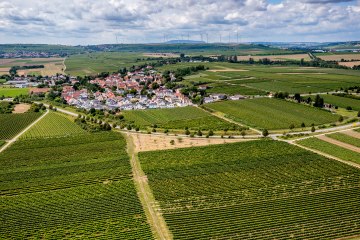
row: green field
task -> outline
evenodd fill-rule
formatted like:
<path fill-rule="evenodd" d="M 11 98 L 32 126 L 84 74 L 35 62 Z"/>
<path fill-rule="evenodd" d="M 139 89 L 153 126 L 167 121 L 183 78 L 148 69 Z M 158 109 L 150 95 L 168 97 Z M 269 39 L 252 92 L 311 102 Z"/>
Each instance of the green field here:
<path fill-rule="evenodd" d="M 0 239 L 89 239 L 93 238 L 106 239 L 151 239 L 152 235 L 133 183 L 129 158 L 126 152 L 126 141 L 121 135 L 111 132 L 92 134 L 80 134 L 76 136 L 55 138 L 22 140 L 15 143 L 8 149 L 0 155 L 0 163 L 2 167 L 0 171 L 0 210 L 1 218 Z"/>
<path fill-rule="evenodd" d="M 250 142 L 220 145 L 187 149 L 183 149 L 138 153 L 141 163 L 162 213 L 175 239 L 333 239 L 360 234 L 359 218 L 360 214 L 359 202 L 360 198 L 360 170 L 282 142 L 270 141 L 254 141 Z"/>
<path fill-rule="evenodd" d="M 334 139 L 348 144 L 353 145 L 360 148 L 360 139 L 350 136 L 346 134 L 339 133 L 336 133 L 327 135 L 326 136 Z"/>
<path fill-rule="evenodd" d="M 211 88 L 214 84 L 214 88 L 217 88 L 216 93 L 222 89 L 218 87 L 222 84 L 226 87 L 231 80 L 242 80 L 236 82 L 246 87 L 252 88 L 267 92 L 276 92 L 280 91 L 292 93 L 314 93 L 318 92 L 322 93 L 358 85 L 359 82 L 360 72 L 356 71 L 340 69 L 316 68 L 293 66 L 275 66 L 249 65 L 230 63 L 223 63 L 213 62 L 211 63 L 184 63 L 168 65 L 159 68 L 161 71 L 166 70 L 175 70 L 181 68 L 195 66 L 200 64 L 205 66 L 216 72 L 204 71 L 192 76 L 187 76 L 183 83 L 187 84 L 192 81 L 208 84 Z"/>
<path fill-rule="evenodd" d="M 52 112 L 48 114 L 21 137 L 24 138 L 39 138 L 63 136 L 80 134 L 86 132 L 78 125 L 77 125 L 66 116 L 60 113 Z"/>
<path fill-rule="evenodd" d="M 0 140 L 0 147 L 5 144 L 5 141 Z"/>
<path fill-rule="evenodd" d="M 0 114 L 0 139 L 10 139 L 14 137 L 24 129 L 42 115 L 40 114 L 42 113 L 24 113 L 22 114 Z"/>
<path fill-rule="evenodd" d="M 0 87 L 0 98 L 1 96 L 8 97 L 15 97 L 21 95 L 27 95 L 29 93 L 29 89 L 27 88 L 10 88 Z"/>
<path fill-rule="evenodd" d="M 302 122 L 308 127 L 312 124 L 318 125 L 326 123 L 336 122 L 339 116 L 330 113 L 323 110 L 287 101 L 283 100 L 264 98 L 256 98 L 258 99 L 253 99 L 234 101 L 229 101 L 207 104 L 205 106 L 216 111 L 224 113 L 228 117 L 243 124 L 261 129 L 269 129 L 273 130 L 278 129 L 288 129 L 291 124 L 294 124 L 296 128 L 300 128 Z"/>
<path fill-rule="evenodd" d="M 344 97 L 337 96 L 328 94 L 326 95 L 321 95 L 321 96 L 324 100 L 325 103 L 331 104 L 342 108 L 346 108 L 350 106 L 353 110 L 360 111 L 360 100 Z"/>
<path fill-rule="evenodd" d="M 353 162 L 360 163 L 360 153 L 355 152 L 341 147 L 327 142 L 316 138 L 310 138 L 296 142 L 306 147 L 308 147 L 325 153 L 339 158 L 345 160 L 351 161 Z"/>
<path fill-rule="evenodd" d="M 139 65 L 144 63 L 144 61 L 135 61 L 139 58 L 143 58 L 142 54 L 128 53 L 105 52 L 101 53 L 91 53 L 78 55 L 74 55 L 67 58 L 65 62 L 66 68 L 66 73 L 75 76 L 94 75 L 103 72 L 115 72 L 122 68 L 126 67 L 128 68 L 134 65 Z"/>
<path fill-rule="evenodd" d="M 186 127 L 193 130 L 199 130 L 197 129 L 206 130 L 215 130 L 234 129 L 238 128 L 238 126 L 227 122 L 214 116 L 201 109 L 194 107 L 184 107 L 182 108 L 162 109 L 144 110 L 124 111 L 123 114 L 126 121 L 131 122 L 138 126 L 142 128 L 152 126 L 155 124 L 160 128 L 169 129 L 183 129 Z"/>

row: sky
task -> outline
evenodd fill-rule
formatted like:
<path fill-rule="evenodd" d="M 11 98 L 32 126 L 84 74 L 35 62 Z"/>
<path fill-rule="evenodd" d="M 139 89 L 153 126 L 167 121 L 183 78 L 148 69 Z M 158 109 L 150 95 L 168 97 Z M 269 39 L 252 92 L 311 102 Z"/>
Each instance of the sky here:
<path fill-rule="evenodd" d="M 210 42 L 257 42 L 261 41 L 272 42 L 323 42 L 360 40 L 360 0 L 222 0 L 45 0 L 0 0 L 0 43 L 39 43 L 76 45 L 126 43 L 151 43 L 177 39 L 203 40 Z"/>

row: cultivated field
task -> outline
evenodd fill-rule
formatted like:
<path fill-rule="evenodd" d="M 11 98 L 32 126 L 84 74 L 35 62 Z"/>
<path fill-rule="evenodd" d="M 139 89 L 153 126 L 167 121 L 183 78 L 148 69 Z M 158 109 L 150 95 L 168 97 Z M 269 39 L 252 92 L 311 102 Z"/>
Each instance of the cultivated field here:
<path fill-rule="evenodd" d="M 67 136 L 80 134 L 86 132 L 81 127 L 77 125 L 71 120 L 66 116 L 60 113 L 52 112 L 48 114 L 21 137 L 24 138 L 43 138 L 63 136 Z"/>
<path fill-rule="evenodd" d="M 356 53 L 348 54 L 335 54 L 327 53 L 325 54 L 315 54 L 315 55 L 323 60 L 328 61 L 339 61 L 339 63 L 342 59 L 348 61 L 356 61 L 354 60 L 360 61 L 360 54 L 354 54 Z"/>
<path fill-rule="evenodd" d="M 359 66 L 360 65 L 360 61 L 353 61 L 351 62 L 339 62 L 338 64 L 343 66 L 350 67 L 351 67 L 351 68 L 355 66 Z"/>
<path fill-rule="evenodd" d="M 351 161 L 359 164 L 360 162 L 360 153 L 342 147 L 320 139 L 316 138 L 310 138 L 296 142 L 306 147 L 317 150 L 322 152 L 344 160 Z"/>
<path fill-rule="evenodd" d="M 197 138 L 170 136 L 159 135 L 147 134 L 132 134 L 136 148 L 136 150 L 140 152 L 145 151 L 150 151 L 170 149 L 187 148 L 192 147 L 205 146 L 217 144 L 222 144 L 240 142 L 249 141 L 248 139 L 244 139 L 214 138 Z"/>
<path fill-rule="evenodd" d="M 237 59 L 240 61 L 246 61 L 250 59 L 251 58 L 255 60 L 256 61 L 266 58 L 271 60 L 274 61 L 283 61 L 292 60 L 296 60 L 301 61 L 299 60 L 303 59 L 306 61 L 310 61 L 311 59 L 308 54 L 288 54 L 290 55 L 285 54 L 283 55 L 259 55 L 251 56 L 253 55 L 243 56 L 237 56 Z"/>
<path fill-rule="evenodd" d="M 10 139 L 14 137 L 24 129 L 42 115 L 40 114 L 42 113 L 23 113 L 21 114 L 0 114 L 0 139 Z"/>
<path fill-rule="evenodd" d="M 159 204 L 158 209 L 163 215 L 175 239 L 336 239 L 360 234 L 359 218 L 360 214 L 359 202 L 360 198 L 360 171 L 354 168 L 282 142 L 268 141 L 256 141 L 250 142 L 219 145 L 204 147 L 139 153 L 139 158 L 155 197 Z"/>
<path fill-rule="evenodd" d="M 63 63 L 65 59 L 61 58 L 16 58 L 14 59 L 0 59 L 0 74 L 9 74 L 9 71 L 12 66 L 21 66 L 40 65 L 44 65 L 44 68 L 40 69 L 34 69 L 18 70 L 18 74 L 20 75 L 24 75 L 28 74 L 33 75 L 38 75 L 47 76 L 54 75 L 57 73 L 63 73 L 65 67 Z"/>
<path fill-rule="evenodd" d="M 1 171 L 0 192 L 1 218 L 0 239 L 88 239 L 94 238 L 105 239 L 152 239 L 152 234 L 141 205 L 138 199 L 132 178 L 131 169 L 126 151 L 126 142 L 119 134 L 108 132 L 107 133 L 89 134 L 68 137 L 22 140 L 15 143 L 8 149 L 0 155 Z"/>
<path fill-rule="evenodd" d="M 359 71 L 339 69 L 316 68 L 293 66 L 271 66 L 249 65 L 226 63 L 200 63 L 203 65 L 210 68 L 210 71 L 203 71 L 191 76 L 187 76 L 180 84 L 191 85 L 206 85 L 211 88 L 207 91 L 213 92 L 234 94 L 253 95 L 263 94 L 267 92 L 276 92 L 280 91 L 292 93 L 322 93 L 332 91 L 337 89 L 350 87 L 358 84 L 360 75 Z M 179 68 L 189 67 L 199 65 L 199 63 L 180 63 L 161 67 L 159 71 L 168 70 L 175 70 Z"/>
<path fill-rule="evenodd" d="M 134 65 L 138 65 L 143 63 L 146 61 L 137 61 L 137 59 L 142 59 L 145 57 L 139 53 L 126 53 L 110 52 L 105 53 L 94 53 L 75 55 L 68 57 L 65 62 L 66 68 L 66 73 L 75 76 L 94 75 L 103 72 L 115 72 L 122 68 L 126 67 L 128 68 Z"/>
<path fill-rule="evenodd" d="M 264 98 L 256 98 L 258 99 L 253 99 L 234 101 L 229 101 L 207 104 L 205 106 L 215 111 L 223 113 L 228 117 L 240 123 L 257 128 L 262 129 L 274 130 L 279 129 L 288 129 L 291 124 L 295 124 L 295 128 L 300 128 L 303 122 L 308 127 L 312 124 L 318 125 L 335 122 L 338 120 L 339 116 L 319 109 L 283 100 Z"/>
<path fill-rule="evenodd" d="M 124 111 L 123 115 L 126 121 L 134 123 L 134 125 L 143 128 L 150 127 L 156 124 L 158 128 L 169 129 L 184 129 L 187 127 L 192 130 L 217 130 L 232 129 L 234 130 L 238 128 L 238 126 L 227 122 L 212 115 L 203 110 L 199 109 L 195 107 L 184 107 L 182 108 L 162 109 L 146 110 L 142 110 Z"/>
<path fill-rule="evenodd" d="M 355 137 L 353 137 L 347 134 L 339 133 L 336 133 L 327 135 L 326 136 L 342 142 L 355 146 L 360 148 L 360 139 Z"/>
<path fill-rule="evenodd" d="M 29 89 L 27 88 L 14 88 L 0 87 L 0 96 L 9 97 L 15 97 L 21 95 L 27 95 L 29 93 Z"/>

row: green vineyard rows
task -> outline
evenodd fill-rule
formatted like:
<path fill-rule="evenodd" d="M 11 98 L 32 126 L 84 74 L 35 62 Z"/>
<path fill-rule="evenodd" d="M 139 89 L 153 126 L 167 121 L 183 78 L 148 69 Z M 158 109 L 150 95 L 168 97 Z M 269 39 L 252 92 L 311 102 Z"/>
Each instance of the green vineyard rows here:
<path fill-rule="evenodd" d="M 360 148 L 360 139 L 350 136 L 346 134 L 338 133 L 334 133 L 336 134 L 332 134 L 326 135 L 326 136 L 342 142 L 355 146 Z"/>
<path fill-rule="evenodd" d="M 80 134 L 85 132 L 81 127 L 77 125 L 68 118 L 60 113 L 52 112 L 48 114 L 21 137 L 24 138 L 31 138 L 63 136 L 76 134 Z"/>
<path fill-rule="evenodd" d="M 40 114 L 42 113 L 24 113 L 22 114 L 0 114 L 0 139 L 10 139 L 14 137 L 24 129 L 42 115 Z"/>
<path fill-rule="evenodd" d="M 155 206 L 161 211 L 175 239 L 333 239 L 360 234 L 360 171 L 351 167 L 304 150 L 286 143 L 267 140 L 194 148 L 138 153 L 143 169 L 147 176 L 155 197 L 159 204 Z"/>
<path fill-rule="evenodd" d="M 152 239 L 152 234 L 141 205 L 137 197 L 135 187 L 132 181 L 132 174 L 128 156 L 126 152 L 126 141 L 121 135 L 111 132 L 91 134 L 78 134 L 74 136 L 40 139 L 19 140 L 8 149 L 0 155 L 0 163 L 2 167 L 0 173 L 0 208 L 2 223 L 0 234 L 0 239 L 86 239 L 92 238 L 105 239 Z"/>

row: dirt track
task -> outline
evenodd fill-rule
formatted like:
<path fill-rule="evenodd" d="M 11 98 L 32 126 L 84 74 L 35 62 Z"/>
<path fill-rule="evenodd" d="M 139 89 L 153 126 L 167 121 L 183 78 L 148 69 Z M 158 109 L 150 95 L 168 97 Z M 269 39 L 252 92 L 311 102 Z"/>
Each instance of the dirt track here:
<path fill-rule="evenodd" d="M 343 132 L 343 133 L 352 137 L 360 139 L 360 132 L 352 131 L 354 130 L 351 130 L 347 131 Z"/>
<path fill-rule="evenodd" d="M 338 146 L 348 149 L 352 151 L 360 153 L 360 148 L 357 147 L 346 143 L 344 143 L 340 141 L 338 141 L 334 139 L 327 137 L 324 135 L 320 135 L 322 136 L 317 136 L 318 139 L 325 141 Z"/>

